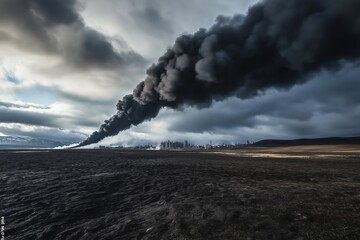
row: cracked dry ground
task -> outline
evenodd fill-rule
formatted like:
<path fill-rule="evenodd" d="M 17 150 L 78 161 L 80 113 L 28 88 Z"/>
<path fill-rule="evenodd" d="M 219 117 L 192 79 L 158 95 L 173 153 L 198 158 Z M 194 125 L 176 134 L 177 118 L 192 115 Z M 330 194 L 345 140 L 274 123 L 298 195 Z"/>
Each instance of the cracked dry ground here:
<path fill-rule="evenodd" d="M 5 235 L 10 239 L 190 239 L 360 239 L 360 156 L 345 156 L 335 159 L 288 159 L 240 157 L 198 152 L 130 151 L 100 150 L 65 150 L 67 151 L 21 152 L 0 152 L 0 197 L 1 201 L 0 214 L 5 217 L 6 227 Z"/>

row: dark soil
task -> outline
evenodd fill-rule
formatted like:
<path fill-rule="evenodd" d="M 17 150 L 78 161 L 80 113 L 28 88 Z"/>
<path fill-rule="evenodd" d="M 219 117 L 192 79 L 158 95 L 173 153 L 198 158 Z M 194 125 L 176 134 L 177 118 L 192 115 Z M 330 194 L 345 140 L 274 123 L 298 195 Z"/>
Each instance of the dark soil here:
<path fill-rule="evenodd" d="M 5 217 L 5 239 L 87 239 L 260 239 L 360 239 L 360 156 L 344 156 L 336 159 L 262 158 L 255 158 L 196 152 L 132 151 L 100 150 L 66 150 L 43 152 L 0 152 L 0 214 Z"/>

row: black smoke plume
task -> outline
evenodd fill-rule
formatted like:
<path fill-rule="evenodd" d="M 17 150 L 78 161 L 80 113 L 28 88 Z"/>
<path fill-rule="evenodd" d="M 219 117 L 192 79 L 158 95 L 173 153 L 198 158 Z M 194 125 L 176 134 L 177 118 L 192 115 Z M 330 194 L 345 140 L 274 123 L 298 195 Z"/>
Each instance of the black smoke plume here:
<path fill-rule="evenodd" d="M 343 61 L 357 61 L 360 56 L 360 0 L 350 0 L 333 1 L 325 0 L 267 0 L 255 5 L 249 9 L 247 15 L 237 15 L 231 18 L 219 16 L 215 24 L 209 29 L 201 29 L 193 35 L 184 35 L 179 37 L 172 48 L 159 58 L 158 62 L 148 69 L 146 79 L 137 86 L 132 94 L 119 101 L 117 114 L 112 117 L 101 126 L 99 131 L 95 132 L 86 140 L 80 146 L 98 142 L 108 136 L 116 135 L 121 131 L 155 117 L 162 107 L 177 108 L 186 105 L 201 107 L 209 106 L 214 101 L 218 101 L 234 95 L 244 99 L 259 95 L 269 88 L 286 89 L 305 81 L 313 74 L 323 69 L 338 69 Z"/>

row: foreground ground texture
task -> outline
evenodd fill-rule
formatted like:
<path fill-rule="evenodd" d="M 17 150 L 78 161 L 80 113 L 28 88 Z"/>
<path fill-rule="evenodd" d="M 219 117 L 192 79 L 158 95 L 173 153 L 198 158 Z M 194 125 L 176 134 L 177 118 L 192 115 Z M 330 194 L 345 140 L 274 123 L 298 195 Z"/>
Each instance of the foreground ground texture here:
<path fill-rule="evenodd" d="M 94 150 L 73 150 L 38 152 L 0 152 L 0 214 L 5 217 L 5 239 L 190 239 L 360 239 L 360 153 L 355 148 L 341 149 L 331 152 L 335 147 L 324 148 L 322 152 L 315 147 L 303 149 L 279 149 L 275 151 L 264 149 L 236 151 L 190 152 L 136 151 Z"/>

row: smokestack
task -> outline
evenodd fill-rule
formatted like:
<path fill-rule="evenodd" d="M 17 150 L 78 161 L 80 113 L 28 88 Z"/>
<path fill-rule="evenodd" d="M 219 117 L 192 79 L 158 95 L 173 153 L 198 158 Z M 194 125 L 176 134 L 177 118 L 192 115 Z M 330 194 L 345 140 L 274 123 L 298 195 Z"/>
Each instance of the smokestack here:
<path fill-rule="evenodd" d="M 338 69 L 344 61 L 354 61 L 360 58 L 360 0 L 350 0 L 333 1 L 325 0 L 267 0 L 255 5 L 248 10 L 247 15 L 236 15 L 231 18 L 222 16 L 218 17 L 215 24 L 209 30 L 201 29 L 193 35 L 182 35 L 176 41 L 173 47 L 160 57 L 157 63 L 152 65 L 147 71 L 147 78 L 135 88 L 132 95 L 125 96 L 117 105 L 118 112 L 108 120 L 86 140 L 79 145 L 82 146 L 100 141 L 106 137 L 115 135 L 122 131 L 147 120 L 154 118 L 162 107 L 177 108 L 182 105 L 201 107 L 210 106 L 213 101 L 219 101 L 231 96 L 236 96 L 242 99 L 250 98 L 258 95 L 270 88 L 285 89 L 304 82 L 313 74 L 322 69 Z"/>

